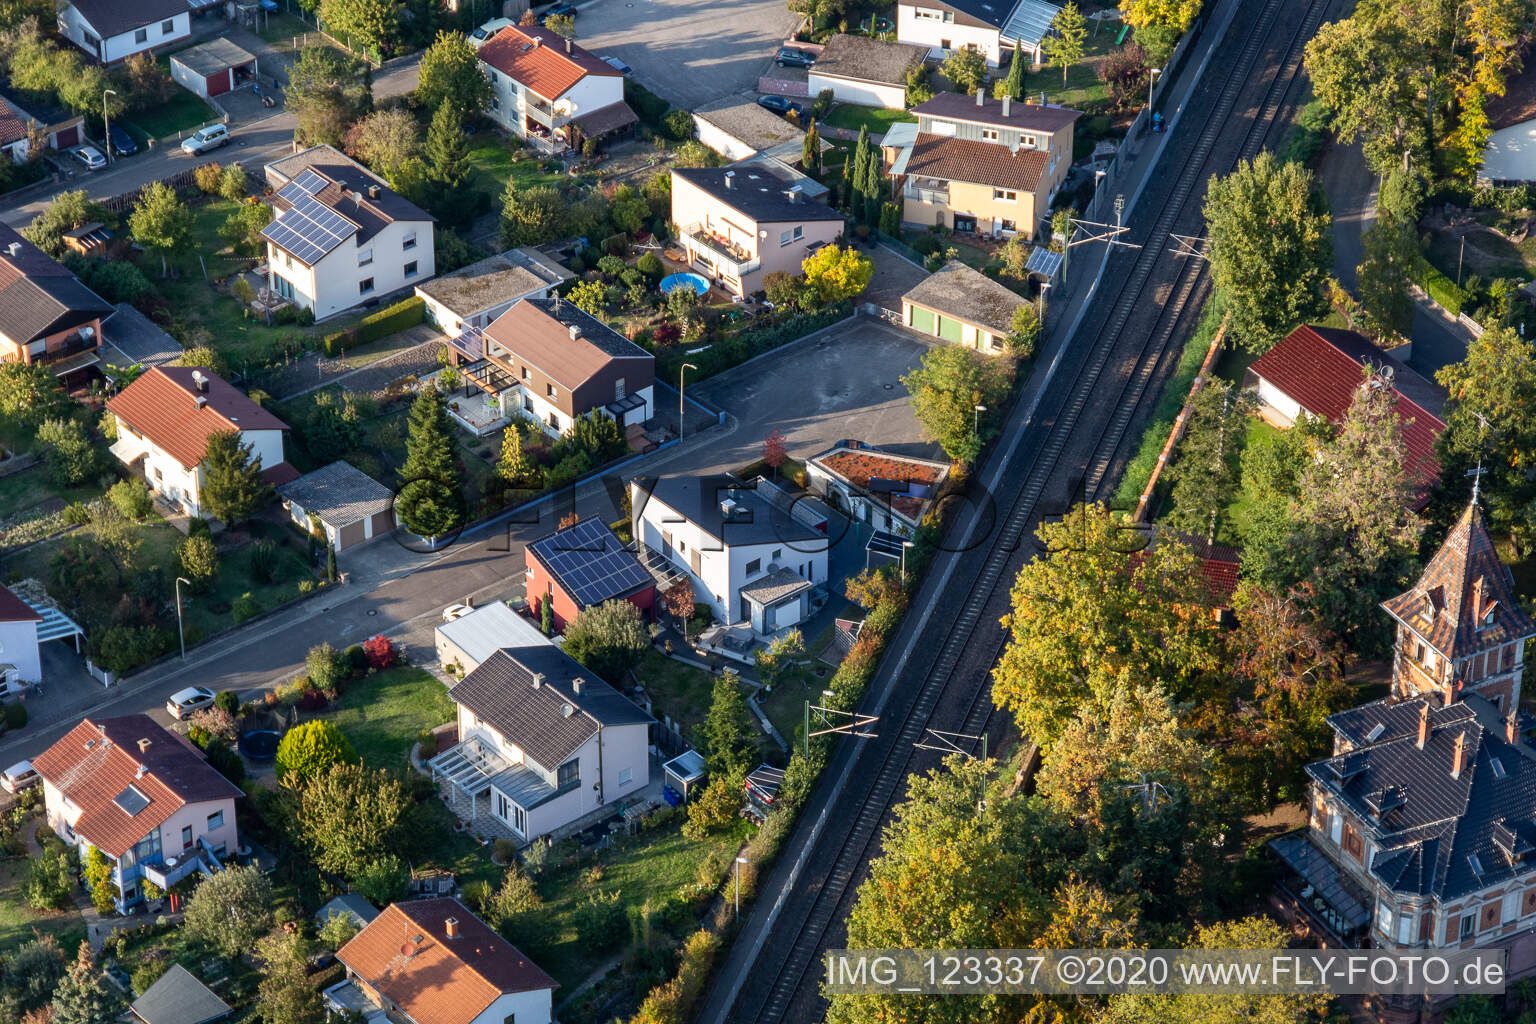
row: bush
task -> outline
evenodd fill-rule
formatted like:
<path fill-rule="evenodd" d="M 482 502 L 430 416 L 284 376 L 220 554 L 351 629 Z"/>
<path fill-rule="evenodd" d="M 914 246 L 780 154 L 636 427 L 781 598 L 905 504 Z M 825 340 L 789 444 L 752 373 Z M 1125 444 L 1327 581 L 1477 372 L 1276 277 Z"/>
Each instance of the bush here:
<path fill-rule="evenodd" d="M 602 247 L 603 251 L 609 254 L 621 257 L 627 255 L 629 248 L 629 241 L 628 236 L 621 232 L 609 236 L 603 240 Z"/>
<path fill-rule="evenodd" d="M 646 252 L 637 260 L 636 269 L 647 278 L 653 281 L 660 279 L 665 273 L 665 266 L 659 257 L 654 253 Z"/>
<path fill-rule="evenodd" d="M 418 734 L 419 756 L 423 759 L 429 758 L 437 753 L 437 735 L 432 730 L 424 729 Z"/>
<path fill-rule="evenodd" d="M 608 950 L 627 935 L 627 914 L 620 900 L 620 892 L 616 889 L 608 893 L 596 892 L 575 913 L 578 934 L 582 937 L 583 944 L 601 950 Z"/>
<path fill-rule="evenodd" d="M 127 672 L 154 659 L 166 649 L 167 635 L 155 626 L 115 626 L 103 634 L 95 646 L 94 658 L 101 666 L 119 674 Z"/>
<path fill-rule="evenodd" d="M 7 732 L 24 727 L 29 722 L 29 714 L 25 705 L 18 702 L 5 705 L 3 715 L 3 720 Z"/>
<path fill-rule="evenodd" d="M 42 912 L 62 908 L 70 902 L 75 885 L 72 856 L 68 849 L 61 844 L 44 841 L 41 853 L 31 861 L 28 876 L 23 888 L 23 897 L 29 907 Z"/>
<path fill-rule="evenodd" d="M 278 745 L 274 765 L 279 781 L 301 784 L 325 771 L 335 764 L 357 762 L 357 756 L 352 746 L 340 729 L 329 721 L 313 720 L 302 723 L 284 735 Z"/>
<path fill-rule="evenodd" d="M 214 706 L 233 716 L 238 716 L 240 707 L 239 697 L 235 692 L 228 690 L 221 690 L 215 696 Z"/>
<path fill-rule="evenodd" d="M 369 659 L 362 645 L 352 644 L 345 649 L 342 655 L 353 677 L 362 675 L 369 666 Z"/>
<path fill-rule="evenodd" d="M 83 502 L 70 502 L 63 511 L 63 517 L 66 524 L 71 525 L 84 525 L 90 522 L 91 518 L 90 507 Z"/>
<path fill-rule="evenodd" d="M 376 669 L 380 669 L 388 667 L 396 662 L 398 654 L 392 642 L 382 634 L 377 634 L 364 642 L 363 649 L 368 666 Z"/>
<path fill-rule="evenodd" d="M 207 537 L 211 538 L 212 534 L 210 522 L 206 518 L 194 516 L 189 519 L 188 528 L 188 537 Z"/>
<path fill-rule="evenodd" d="M 124 518 L 134 521 L 139 521 L 147 517 L 153 510 L 153 500 L 145 481 L 139 477 L 121 481 L 108 489 L 107 496 L 114 509 Z"/>
<path fill-rule="evenodd" d="M 218 188 L 219 193 L 223 198 L 233 201 L 240 201 L 246 198 L 248 187 L 246 172 L 240 164 L 234 163 L 224 169 Z"/>
<path fill-rule="evenodd" d="M 599 259 L 597 269 L 605 277 L 611 279 L 618 278 L 628 268 L 622 257 L 613 255 L 605 255 Z"/>
<path fill-rule="evenodd" d="M 277 546 L 270 540 L 260 540 L 251 544 L 248 554 L 249 573 L 256 583 L 269 583 L 273 580 L 277 558 Z"/>
<path fill-rule="evenodd" d="M 669 137 L 677 141 L 684 141 L 693 138 L 695 126 L 693 116 L 690 111 L 679 108 L 672 110 L 663 117 L 662 125 Z"/>
<path fill-rule="evenodd" d="M 178 556 L 181 569 L 196 590 L 204 590 L 211 584 L 218 574 L 220 565 L 217 549 L 212 539 L 204 535 L 186 537 L 178 547 Z"/>
<path fill-rule="evenodd" d="M 241 624 L 257 615 L 261 610 L 260 604 L 250 592 L 246 592 L 234 601 L 231 608 L 231 617 L 236 624 Z"/>
<path fill-rule="evenodd" d="M 343 666 L 340 658 L 334 648 L 328 643 L 322 643 L 311 648 L 306 657 L 306 672 L 313 687 L 323 691 L 335 690 L 343 674 Z"/>
<path fill-rule="evenodd" d="M 1468 292 L 1457 285 L 1427 262 L 1421 261 L 1418 267 L 1418 282 L 1429 296 L 1454 316 L 1460 314 L 1471 297 Z"/>
<path fill-rule="evenodd" d="M 334 356 L 341 352 L 423 323 L 425 316 L 425 300 L 418 296 L 412 296 L 363 318 L 357 326 L 325 336 L 321 342 L 326 356 Z"/>
<path fill-rule="evenodd" d="M 141 995 L 167 972 L 173 961 L 160 950 L 155 950 L 162 955 L 145 958 L 137 968 L 131 973 L 131 984 L 134 992 Z"/>
<path fill-rule="evenodd" d="M 208 195 L 215 195 L 219 193 L 224 171 L 222 167 L 217 161 L 198 165 L 193 171 L 193 180 L 200 191 Z"/>

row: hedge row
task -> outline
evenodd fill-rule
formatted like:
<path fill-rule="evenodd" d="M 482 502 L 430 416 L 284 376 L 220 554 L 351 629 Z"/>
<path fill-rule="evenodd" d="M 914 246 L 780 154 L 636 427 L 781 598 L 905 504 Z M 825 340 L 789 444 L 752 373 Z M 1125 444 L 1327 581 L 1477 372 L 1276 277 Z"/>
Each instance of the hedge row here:
<path fill-rule="evenodd" d="M 322 347 L 327 356 L 335 356 L 340 352 L 379 339 L 425 322 L 425 300 L 418 296 L 413 296 L 366 316 L 355 326 L 327 335 L 322 339 Z"/>
<path fill-rule="evenodd" d="M 1454 316 L 1460 314 L 1471 297 L 1467 291 L 1456 284 L 1426 261 L 1422 260 L 1418 264 L 1417 282 L 1431 298 Z"/>

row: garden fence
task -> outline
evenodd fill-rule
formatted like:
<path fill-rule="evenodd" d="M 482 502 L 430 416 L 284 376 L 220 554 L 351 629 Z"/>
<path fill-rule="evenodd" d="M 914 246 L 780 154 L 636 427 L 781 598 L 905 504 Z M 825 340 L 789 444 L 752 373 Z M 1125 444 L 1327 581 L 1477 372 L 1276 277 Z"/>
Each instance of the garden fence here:
<path fill-rule="evenodd" d="M 169 186 L 179 195 L 184 195 L 198 190 L 195 181 L 195 175 L 198 168 L 194 167 L 140 187 L 134 190 L 96 201 L 102 207 L 111 213 L 120 215 L 128 212 L 138 201 L 141 195 L 153 184 L 163 184 Z"/>

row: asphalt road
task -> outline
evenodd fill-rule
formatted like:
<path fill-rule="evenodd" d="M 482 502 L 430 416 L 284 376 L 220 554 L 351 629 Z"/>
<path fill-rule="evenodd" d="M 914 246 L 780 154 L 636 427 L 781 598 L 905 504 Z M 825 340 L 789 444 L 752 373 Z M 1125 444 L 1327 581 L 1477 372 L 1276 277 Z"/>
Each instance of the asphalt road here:
<path fill-rule="evenodd" d="M 254 174 L 265 164 L 292 152 L 297 117 L 284 109 L 265 120 L 235 127 L 228 145 L 201 158 L 190 157 L 177 146 L 164 146 L 115 161 L 108 169 L 99 172 L 79 171 L 57 187 L 61 190 L 84 188 L 92 198 L 104 198 L 134 191 L 152 182 L 167 178 L 201 160 L 238 161 Z M 416 54 L 383 68 L 374 79 L 375 101 L 412 92 L 417 84 L 420 54 Z M 0 219 L 16 229 L 25 226 L 52 201 L 49 196 L 42 196 L 0 210 Z"/>

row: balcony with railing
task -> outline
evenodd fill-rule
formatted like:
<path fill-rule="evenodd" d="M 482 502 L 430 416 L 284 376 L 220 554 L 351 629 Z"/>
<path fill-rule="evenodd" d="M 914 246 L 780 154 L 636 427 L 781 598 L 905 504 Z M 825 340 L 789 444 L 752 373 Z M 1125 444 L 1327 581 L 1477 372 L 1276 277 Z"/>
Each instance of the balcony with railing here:
<path fill-rule="evenodd" d="M 921 179 L 909 181 L 903 193 L 905 197 L 925 203 L 947 205 L 949 201 L 949 195 L 947 183 L 932 179 Z"/>
<path fill-rule="evenodd" d="M 761 260 L 743 247 L 700 223 L 694 223 L 685 228 L 683 233 L 685 242 L 690 248 L 701 251 L 715 264 L 723 269 L 730 270 L 738 277 L 756 270 L 761 266 Z"/>

